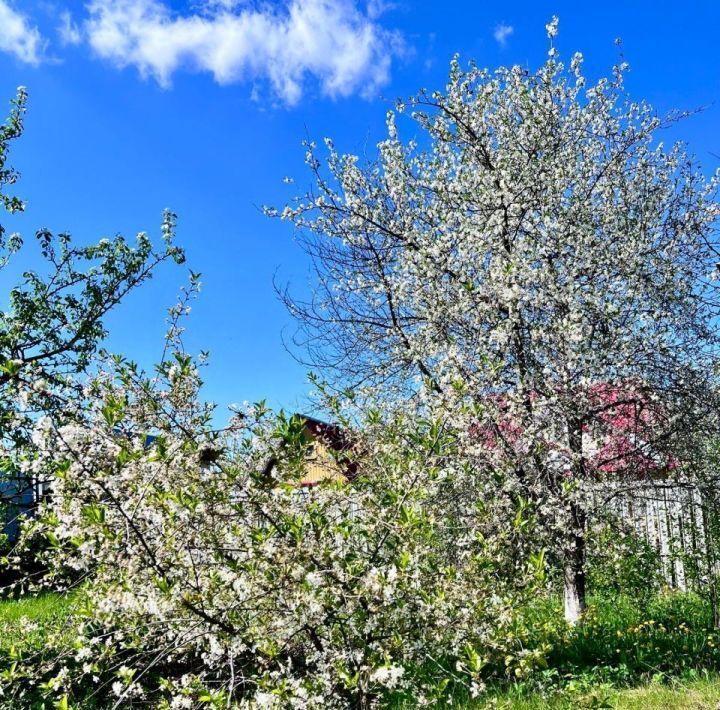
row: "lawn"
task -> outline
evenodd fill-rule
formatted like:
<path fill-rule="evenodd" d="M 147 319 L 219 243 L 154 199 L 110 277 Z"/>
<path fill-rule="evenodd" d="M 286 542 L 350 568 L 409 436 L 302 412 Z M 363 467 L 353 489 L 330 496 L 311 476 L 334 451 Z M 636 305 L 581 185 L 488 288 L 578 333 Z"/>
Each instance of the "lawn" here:
<path fill-rule="evenodd" d="M 0 656 L 7 656 L 13 649 L 25 653 L 39 650 L 45 642 L 48 629 L 57 628 L 71 615 L 73 607 L 73 597 L 48 592 L 35 596 L 28 596 L 17 599 L 8 599 L 0 600 Z"/>
<path fill-rule="evenodd" d="M 634 688 L 618 689 L 603 685 L 583 693 L 567 692 L 542 694 L 540 693 L 514 696 L 510 693 L 493 695 L 489 699 L 473 704 L 466 704 L 466 708 L 474 710 L 489 708 L 500 710 L 570 710 L 585 708 L 591 709 L 610 708 L 624 710 L 671 709 L 716 710 L 720 705 L 720 677 L 713 675 L 704 678 L 682 681 L 677 680 L 666 683 L 656 682 Z"/>

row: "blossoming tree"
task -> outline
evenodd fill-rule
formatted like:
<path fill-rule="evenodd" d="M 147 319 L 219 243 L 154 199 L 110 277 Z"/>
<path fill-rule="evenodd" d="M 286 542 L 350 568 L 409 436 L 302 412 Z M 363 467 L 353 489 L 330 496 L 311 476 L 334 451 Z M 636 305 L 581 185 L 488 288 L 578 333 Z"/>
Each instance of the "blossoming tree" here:
<path fill-rule="evenodd" d="M 33 481 L 19 473 L 18 460 L 28 443 L 32 421 L 38 413 L 62 416 L 73 409 L 67 400 L 83 396 L 76 377 L 87 371 L 106 333 L 103 323 L 106 315 L 132 290 L 147 280 L 161 263 L 169 260 L 184 261 L 182 250 L 172 243 L 175 218 L 169 211 L 163 219 L 163 249 L 156 249 L 146 234 L 140 234 L 134 247 L 120 235 L 89 246 L 75 246 L 67 234 L 54 235 L 44 228 L 37 232 L 37 240 L 44 262 L 38 270 L 24 273 L 22 282 L 3 294 L 3 301 L 9 304 L 0 311 L 0 501 L 4 504 L 26 500 Z M 8 151 L 12 141 L 21 136 L 26 105 L 26 91 L 20 88 L 7 123 L 0 127 L 0 204 L 8 213 L 21 212 L 25 204 L 18 198 L 4 192 L 17 182 L 18 174 L 7 165 Z M 18 233 L 9 234 L 0 224 L 0 274 L 24 244 Z"/>
<path fill-rule="evenodd" d="M 676 113 L 661 119 L 647 104 L 628 100 L 622 83 L 628 65 L 619 62 L 609 77 L 589 85 L 582 71 L 583 57 L 576 53 L 566 67 L 554 46 L 558 20 L 548 24 L 549 59 L 535 73 L 517 65 L 492 72 L 453 61 L 446 90 L 418 95 L 388 114 L 387 131 L 375 161 L 364 165 L 357 156 L 340 154 L 328 139 L 326 164 L 310 142 L 306 160 L 315 177 L 314 191 L 287 206 L 280 216 L 295 223 L 315 266 L 317 290 L 310 303 L 284 296 L 301 323 L 300 338 L 314 364 L 335 375 L 334 383 L 391 405 L 441 413 L 466 437 L 465 454 L 479 472 L 515 501 L 530 500 L 564 569 L 566 618 L 577 622 L 584 607 L 585 534 L 589 511 L 583 497 L 589 483 L 623 475 L 643 457 L 673 456 L 675 471 L 688 471 L 697 438 L 714 418 L 718 378 L 717 177 L 707 178 L 679 144 L 666 148 L 657 134 L 682 116 Z M 620 457 L 627 465 L 617 467 L 592 445 L 587 430 L 654 402 L 661 402 L 663 415 L 642 420 L 643 437 L 626 436 Z M 406 114 L 415 123 L 410 141 L 400 137 Z M 474 435 L 479 421 L 493 441 Z"/>

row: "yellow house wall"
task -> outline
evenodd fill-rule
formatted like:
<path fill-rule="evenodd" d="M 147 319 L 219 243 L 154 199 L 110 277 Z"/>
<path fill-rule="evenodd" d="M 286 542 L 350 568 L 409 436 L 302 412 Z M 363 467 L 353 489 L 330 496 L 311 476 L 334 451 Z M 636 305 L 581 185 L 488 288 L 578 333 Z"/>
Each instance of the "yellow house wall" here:
<path fill-rule="evenodd" d="M 311 484 L 329 480 L 344 481 L 345 477 L 342 470 L 338 465 L 335 459 L 324 443 L 316 439 L 313 444 L 313 452 L 308 457 L 306 461 L 306 475 L 303 477 L 302 484 Z"/>

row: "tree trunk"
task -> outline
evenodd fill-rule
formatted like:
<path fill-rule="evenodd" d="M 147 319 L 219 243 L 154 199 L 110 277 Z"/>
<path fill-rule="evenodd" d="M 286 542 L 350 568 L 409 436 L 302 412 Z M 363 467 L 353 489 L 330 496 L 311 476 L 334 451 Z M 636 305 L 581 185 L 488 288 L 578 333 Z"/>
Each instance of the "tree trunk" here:
<path fill-rule="evenodd" d="M 586 607 L 585 554 L 585 512 L 577 505 L 573 503 L 572 510 L 573 523 L 575 528 L 571 537 L 570 544 L 565 553 L 564 580 L 564 613 L 565 619 L 569 624 L 574 625 L 580 621 Z"/>
<path fill-rule="evenodd" d="M 565 553 L 564 578 L 564 611 L 565 619 L 569 624 L 574 625 L 580 621 L 586 606 L 586 583 L 585 572 L 586 550 L 586 513 L 582 506 L 576 502 L 570 502 L 570 525 L 569 538 Z M 568 422 L 568 432 L 570 449 L 574 456 L 573 467 L 576 481 L 582 486 L 586 485 L 586 480 L 582 444 L 582 422 L 578 419 L 573 419 Z"/>

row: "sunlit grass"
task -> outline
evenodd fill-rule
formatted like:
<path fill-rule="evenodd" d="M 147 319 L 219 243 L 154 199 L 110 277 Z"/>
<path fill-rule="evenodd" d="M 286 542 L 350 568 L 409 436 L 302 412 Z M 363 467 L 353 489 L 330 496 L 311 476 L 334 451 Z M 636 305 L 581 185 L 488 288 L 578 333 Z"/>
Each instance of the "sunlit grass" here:
<path fill-rule="evenodd" d="M 555 628 L 560 611 L 553 599 L 527 609 L 525 622 L 532 631 L 522 642 L 531 644 L 552 637 L 557 646 L 549 655 L 550 667 L 533 671 L 522 681 L 491 685 L 486 696 L 472 701 L 462 694 L 454 696 L 452 706 L 472 710 L 495 708 L 499 710 L 570 710 L 586 708 L 614 708 L 632 710 L 663 708 L 717 709 L 720 705 L 720 677 L 714 652 L 706 647 L 702 662 L 692 667 L 694 661 L 700 660 L 697 643 L 708 644 L 708 620 L 704 602 L 693 596 L 675 594 L 654 598 L 642 609 L 627 597 L 594 599 L 585 625 L 567 636 L 557 635 Z M 25 655 L 42 651 L 49 635 L 63 628 L 80 602 L 77 594 L 44 593 L 36 596 L 0 600 L 0 656 Z M 659 668 L 669 648 L 673 651 L 663 672 Z M 392 707 L 410 708 L 405 701 Z M 644 647 L 648 647 L 639 659 L 636 653 Z M 638 662 L 644 658 L 651 663 L 647 666 Z M 540 631 L 549 625 L 551 630 Z"/>
<path fill-rule="evenodd" d="M 633 688 L 617 689 L 604 685 L 599 686 L 582 693 L 568 691 L 530 694 L 526 695 L 511 693 L 492 695 L 478 702 L 461 704 L 455 707 L 477 710 L 492 708 L 499 710 L 572 710 L 586 708 L 611 708 L 621 710 L 642 710 L 671 709 L 716 710 L 720 705 L 720 677 L 713 675 L 704 678 L 684 681 L 676 680 L 669 683 L 652 683 Z"/>
<path fill-rule="evenodd" d="M 74 594 L 62 594 L 48 592 L 37 595 L 30 595 L 15 599 L 0 599 L 0 653 L 7 653 L 12 649 L 25 651 L 38 650 L 45 643 L 49 629 L 58 629 L 71 616 L 75 599 Z"/>

